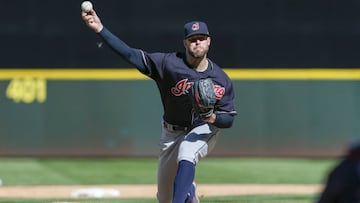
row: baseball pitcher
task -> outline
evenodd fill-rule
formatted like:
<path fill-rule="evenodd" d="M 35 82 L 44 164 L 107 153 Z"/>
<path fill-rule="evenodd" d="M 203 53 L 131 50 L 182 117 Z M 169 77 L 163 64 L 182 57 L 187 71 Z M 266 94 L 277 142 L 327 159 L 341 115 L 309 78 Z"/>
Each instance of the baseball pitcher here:
<path fill-rule="evenodd" d="M 221 68 L 207 57 L 211 41 L 207 25 L 200 21 L 187 22 L 184 26 L 184 35 L 183 44 L 185 48 L 184 52 L 164 53 L 149 53 L 143 50 L 130 47 L 105 27 L 93 8 L 90 12 L 81 12 L 82 18 L 88 27 L 94 31 L 118 54 L 124 59 L 135 66 L 139 71 L 155 81 L 160 93 L 164 112 L 161 122 L 162 132 L 160 139 L 160 151 L 158 161 L 158 187 L 157 198 L 160 203 L 181 203 L 200 202 L 195 193 L 196 186 L 194 182 L 196 164 L 213 149 L 219 134 L 219 129 L 231 127 L 236 113 L 234 102 L 234 92 L 231 80 Z"/>

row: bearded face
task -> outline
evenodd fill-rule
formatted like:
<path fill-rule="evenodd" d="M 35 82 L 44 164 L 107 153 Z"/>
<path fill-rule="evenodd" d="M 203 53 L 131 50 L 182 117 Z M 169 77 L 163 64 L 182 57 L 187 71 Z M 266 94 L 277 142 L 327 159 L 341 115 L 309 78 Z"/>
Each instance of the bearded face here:
<path fill-rule="evenodd" d="M 201 58 L 205 57 L 209 50 L 210 42 L 210 37 L 205 35 L 194 35 L 184 40 L 184 45 L 189 55 L 195 58 Z"/>

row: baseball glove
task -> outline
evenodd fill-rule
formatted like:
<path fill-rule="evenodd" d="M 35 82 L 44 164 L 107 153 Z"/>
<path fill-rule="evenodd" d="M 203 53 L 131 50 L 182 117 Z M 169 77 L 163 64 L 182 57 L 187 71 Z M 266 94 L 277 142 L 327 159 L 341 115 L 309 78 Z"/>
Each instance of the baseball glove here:
<path fill-rule="evenodd" d="M 189 94 L 191 98 L 193 109 L 195 113 L 199 115 L 201 119 L 204 119 L 209 117 L 212 115 L 216 101 L 216 96 L 214 90 L 214 84 L 211 78 L 207 78 L 205 79 L 201 79 L 197 81 L 195 81 L 191 89 L 191 94 Z"/>

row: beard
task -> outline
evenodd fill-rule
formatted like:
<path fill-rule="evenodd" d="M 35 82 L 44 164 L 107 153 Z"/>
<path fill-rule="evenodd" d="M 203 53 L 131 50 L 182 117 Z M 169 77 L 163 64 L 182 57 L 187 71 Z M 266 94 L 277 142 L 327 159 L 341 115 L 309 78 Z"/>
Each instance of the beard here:
<path fill-rule="evenodd" d="M 202 48 L 204 49 L 200 48 L 200 49 L 198 48 L 193 50 L 188 50 L 189 55 L 193 57 L 194 58 L 201 58 L 205 57 L 208 51 L 208 48 Z"/>

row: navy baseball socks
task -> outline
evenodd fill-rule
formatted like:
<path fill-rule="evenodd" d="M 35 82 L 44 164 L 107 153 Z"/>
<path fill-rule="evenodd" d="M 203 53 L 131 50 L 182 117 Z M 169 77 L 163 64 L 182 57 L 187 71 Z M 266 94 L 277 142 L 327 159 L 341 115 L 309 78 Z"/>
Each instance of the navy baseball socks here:
<path fill-rule="evenodd" d="M 179 162 L 178 169 L 177 173 L 175 177 L 174 188 L 173 199 L 172 203 L 184 203 L 187 201 L 192 202 L 192 200 L 195 194 L 195 188 L 193 184 L 193 182 L 195 175 L 195 165 L 191 162 L 183 160 Z"/>
<path fill-rule="evenodd" d="M 196 195 L 196 185 L 194 181 L 191 186 L 190 190 L 187 195 L 187 197 L 185 203 L 200 203 L 200 201 L 198 197 Z"/>

